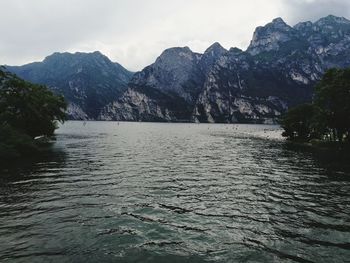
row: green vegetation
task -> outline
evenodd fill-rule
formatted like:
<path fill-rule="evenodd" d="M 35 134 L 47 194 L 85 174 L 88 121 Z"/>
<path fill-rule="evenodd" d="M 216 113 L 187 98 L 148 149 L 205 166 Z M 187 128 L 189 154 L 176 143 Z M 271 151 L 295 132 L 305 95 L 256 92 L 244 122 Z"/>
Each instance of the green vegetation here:
<path fill-rule="evenodd" d="M 313 103 L 299 106 L 290 110 L 281 120 L 281 124 L 284 129 L 283 135 L 292 141 L 309 142 L 318 142 L 336 143 L 340 145 L 348 145 L 350 142 L 350 69 L 331 69 L 325 73 L 322 79 L 316 87 L 315 97 Z"/>
<path fill-rule="evenodd" d="M 39 144 L 35 138 L 41 136 L 47 137 L 52 136 L 57 126 L 57 122 L 63 122 L 65 119 L 66 104 L 63 97 L 55 95 L 44 86 L 32 84 L 23 80 L 12 74 L 7 72 L 2 68 L 0 68 L 0 158 L 5 159 L 27 155 L 40 150 Z"/>

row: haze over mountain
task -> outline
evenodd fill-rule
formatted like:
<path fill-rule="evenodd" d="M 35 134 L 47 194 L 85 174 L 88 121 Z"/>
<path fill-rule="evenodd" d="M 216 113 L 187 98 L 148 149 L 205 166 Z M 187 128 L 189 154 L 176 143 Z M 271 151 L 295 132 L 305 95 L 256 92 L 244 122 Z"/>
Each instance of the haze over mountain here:
<path fill-rule="evenodd" d="M 314 22 L 304 22 L 291 27 L 280 18 L 276 18 L 270 23 L 256 29 L 247 51 L 234 48 L 227 50 L 216 42 L 202 54 L 193 52 L 187 47 L 166 49 L 154 63 L 133 75 L 118 64 L 112 63 L 108 58 L 97 52 L 90 54 L 55 54 L 38 63 L 33 63 L 20 67 L 7 67 L 12 71 L 27 80 L 48 85 L 57 92 L 63 93 L 70 103 L 70 116 L 77 119 L 86 118 L 104 120 L 153 121 L 242 122 L 272 122 L 289 107 L 311 100 L 314 84 L 318 81 L 325 70 L 332 67 L 350 67 L 350 21 L 342 17 L 328 16 Z"/>

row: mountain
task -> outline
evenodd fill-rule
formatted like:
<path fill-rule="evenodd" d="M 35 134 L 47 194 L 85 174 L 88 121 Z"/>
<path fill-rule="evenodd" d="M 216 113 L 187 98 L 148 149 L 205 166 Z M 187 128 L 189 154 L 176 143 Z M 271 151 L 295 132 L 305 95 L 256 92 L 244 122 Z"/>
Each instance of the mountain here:
<path fill-rule="evenodd" d="M 193 52 L 187 47 L 170 48 L 161 53 L 154 63 L 148 66 L 141 71 L 133 74 L 98 52 L 88 54 L 84 53 L 56 53 L 46 58 L 43 62 L 33 63 L 19 67 L 7 67 L 11 71 L 29 81 L 47 85 L 56 92 L 63 94 L 69 103 L 69 116 L 74 119 L 85 119 L 135 121 L 194 122 L 227 122 L 272 123 L 289 108 L 312 100 L 314 86 L 326 70 L 333 67 L 342 68 L 350 67 L 350 21 L 345 18 L 330 15 L 315 22 L 302 22 L 290 27 L 282 18 L 277 18 L 264 26 L 256 28 L 249 46 L 246 50 L 234 48 L 227 50 L 218 43 L 214 43 L 202 54 Z"/>
<path fill-rule="evenodd" d="M 103 109 L 98 119 L 103 120 L 153 121 L 192 121 L 192 112 L 198 97 L 203 88 L 204 83 L 208 73 L 221 55 L 227 52 L 220 44 L 215 43 L 202 54 L 192 52 L 188 47 L 167 49 L 158 57 L 154 63 L 134 75 L 129 84 L 129 88 L 120 99 L 108 105 Z"/>
<path fill-rule="evenodd" d="M 127 88 L 127 84 L 131 78 L 133 74 L 124 68 L 119 64 L 111 61 L 105 56 L 99 52 L 87 53 L 82 53 L 78 52 L 73 54 L 69 53 L 55 53 L 47 57 L 41 62 L 32 63 L 22 66 L 6 66 L 7 69 L 24 79 L 31 82 L 47 85 L 50 89 L 59 94 L 63 94 L 69 104 L 68 112 L 70 119 L 95 119 L 100 113 L 101 109 L 111 102 L 119 98 Z"/>
<path fill-rule="evenodd" d="M 293 27 L 284 22 L 282 18 L 277 18 L 263 27 L 259 27 L 255 30 L 251 43 L 245 52 L 234 47 L 227 51 L 216 42 L 202 54 L 194 53 L 188 48 L 174 48 L 164 51 L 154 63 L 140 72 L 135 74 L 129 84 L 126 92 L 117 100 L 106 106 L 101 112 L 99 119 L 110 120 L 155 121 L 235 122 L 264 123 L 272 123 L 290 107 L 303 103 L 311 101 L 314 86 L 326 70 L 333 67 L 350 67 L 350 21 L 344 18 L 332 16 L 328 16 L 315 22 L 305 22 L 297 24 Z"/>

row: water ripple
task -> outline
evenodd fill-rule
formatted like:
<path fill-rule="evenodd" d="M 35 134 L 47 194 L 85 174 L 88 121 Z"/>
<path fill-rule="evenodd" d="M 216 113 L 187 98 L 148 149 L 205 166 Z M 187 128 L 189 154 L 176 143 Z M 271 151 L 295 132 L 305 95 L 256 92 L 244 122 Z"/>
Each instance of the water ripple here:
<path fill-rule="evenodd" d="M 350 176 L 348 171 L 340 166 L 326 166 L 310 153 L 289 149 L 278 135 L 280 131 L 277 126 L 251 125 L 211 125 L 95 122 L 69 122 L 58 130 L 53 154 L 33 163 L 0 169 L 2 175 L 0 185 L 0 261 L 7 262 L 225 262 L 347 262 L 350 257 Z"/>

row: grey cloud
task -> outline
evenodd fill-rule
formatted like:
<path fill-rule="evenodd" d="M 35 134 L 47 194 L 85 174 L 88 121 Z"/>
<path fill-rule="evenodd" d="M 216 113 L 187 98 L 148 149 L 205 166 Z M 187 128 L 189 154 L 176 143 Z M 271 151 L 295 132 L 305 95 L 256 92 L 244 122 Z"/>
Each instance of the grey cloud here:
<path fill-rule="evenodd" d="M 350 0 L 282 0 L 281 11 L 280 11 L 285 17 L 287 21 L 293 25 L 299 22 L 306 21 L 315 21 L 319 19 L 328 15 L 342 16 L 350 19 Z"/>
<path fill-rule="evenodd" d="M 306 20 L 314 20 L 330 13 L 343 16 L 350 17 L 350 1 L 344 0 L 217 0 L 87 0 L 0 0 L 0 37 L 0 64 L 21 64 L 37 60 L 41 60 L 46 56 L 56 51 L 62 52 L 67 51 L 72 52 L 79 51 L 88 52 L 99 50 L 114 60 L 133 70 L 138 70 L 154 61 L 157 56 L 166 48 L 173 46 L 188 46 L 198 52 L 202 52 L 212 43 L 218 41 L 227 48 L 234 46 L 245 49 L 249 43 L 255 27 L 266 24 L 279 15 L 292 24 Z"/>

